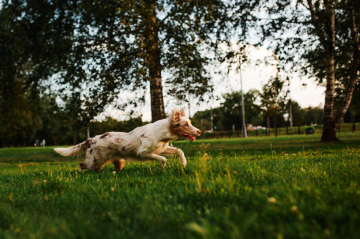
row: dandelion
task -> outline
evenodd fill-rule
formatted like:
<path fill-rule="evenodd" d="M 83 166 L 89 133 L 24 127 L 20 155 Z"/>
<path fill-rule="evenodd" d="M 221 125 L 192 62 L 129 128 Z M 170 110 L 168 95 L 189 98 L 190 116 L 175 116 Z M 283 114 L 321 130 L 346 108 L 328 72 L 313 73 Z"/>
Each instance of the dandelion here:
<path fill-rule="evenodd" d="M 48 180 L 44 180 L 44 183 L 48 182 L 46 181 Z"/>
<path fill-rule="evenodd" d="M 296 205 L 293 205 L 290 209 L 293 214 L 298 215 L 299 215 L 299 213 L 298 209 Z"/>
<path fill-rule="evenodd" d="M 47 202 L 48 199 L 48 196 L 46 195 L 45 194 L 44 198 Z"/>
<path fill-rule="evenodd" d="M 114 187 L 111 187 L 111 192 L 114 192 L 115 188 L 114 190 Z"/>
<path fill-rule="evenodd" d="M 116 171 L 113 171 L 113 175 L 117 174 L 116 173 Z"/>
<path fill-rule="evenodd" d="M 268 198 L 268 200 L 269 202 L 275 204 L 273 203 L 277 203 L 277 202 L 276 198 L 272 197 Z"/>
<path fill-rule="evenodd" d="M 97 179 L 97 183 L 98 182 L 101 180 Z"/>

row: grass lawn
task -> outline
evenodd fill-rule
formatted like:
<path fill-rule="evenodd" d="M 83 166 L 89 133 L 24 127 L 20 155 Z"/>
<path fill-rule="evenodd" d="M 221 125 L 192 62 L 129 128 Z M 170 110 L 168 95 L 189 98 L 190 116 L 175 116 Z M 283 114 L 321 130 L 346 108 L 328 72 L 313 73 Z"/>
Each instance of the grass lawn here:
<path fill-rule="evenodd" d="M 156 162 L 127 164 L 122 172 L 113 174 L 113 165 L 108 165 L 100 172 L 86 172 L 82 174 L 77 172 L 77 164 L 83 159 L 61 157 L 53 152 L 52 147 L 40 148 L 0 148 L 0 238 L 360 238 L 360 133 L 339 133 L 340 143 L 325 144 L 319 143 L 320 135 L 304 135 L 240 139 L 200 140 L 190 143 L 186 141 L 175 142 L 174 146 L 182 148 L 189 161 L 185 169 L 181 167 L 178 159 L 170 157 L 165 169 L 160 168 Z"/>

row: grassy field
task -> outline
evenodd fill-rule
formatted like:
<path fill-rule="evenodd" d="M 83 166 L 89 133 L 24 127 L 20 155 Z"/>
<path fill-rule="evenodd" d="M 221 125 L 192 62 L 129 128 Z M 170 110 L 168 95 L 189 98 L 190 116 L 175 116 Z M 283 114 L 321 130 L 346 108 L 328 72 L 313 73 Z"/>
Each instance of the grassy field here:
<path fill-rule="evenodd" d="M 263 137 L 244 139 L 200 140 L 190 143 L 184 141 L 173 144 L 183 149 L 188 159 L 187 167 L 183 169 L 177 158 L 170 158 L 165 169 L 160 168 L 156 162 L 127 164 L 124 170 L 120 173 L 113 174 L 113 165 L 108 165 L 100 172 L 86 172 L 82 174 L 77 172 L 77 165 L 81 158 L 66 158 L 56 155 L 51 148 L 14 148 L 0 149 L 0 238 L 360 238 L 360 133 L 339 133 L 340 142 L 335 144 L 320 144 L 320 135 L 299 136 Z"/>

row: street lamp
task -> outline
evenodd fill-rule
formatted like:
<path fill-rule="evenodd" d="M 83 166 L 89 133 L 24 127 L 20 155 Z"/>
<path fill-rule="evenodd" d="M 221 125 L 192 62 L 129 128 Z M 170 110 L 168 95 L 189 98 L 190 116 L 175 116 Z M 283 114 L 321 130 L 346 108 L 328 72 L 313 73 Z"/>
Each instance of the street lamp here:
<path fill-rule="evenodd" d="M 244 107 L 243 90 L 242 80 L 241 63 L 241 54 L 240 56 L 240 75 L 241 91 L 241 107 L 242 123 L 242 136 L 243 138 L 247 138 L 247 134 L 245 122 L 245 111 Z"/>
<path fill-rule="evenodd" d="M 292 110 L 291 96 L 290 87 L 290 78 L 288 78 L 288 84 L 289 90 L 288 88 L 289 92 L 289 113 L 290 123 L 290 127 L 293 127 L 293 123 Z"/>

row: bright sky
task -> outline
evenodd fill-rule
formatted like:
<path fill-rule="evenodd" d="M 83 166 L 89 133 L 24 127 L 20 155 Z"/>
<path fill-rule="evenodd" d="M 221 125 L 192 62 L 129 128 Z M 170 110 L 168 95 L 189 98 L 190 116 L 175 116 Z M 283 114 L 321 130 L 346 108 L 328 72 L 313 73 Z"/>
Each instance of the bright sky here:
<path fill-rule="evenodd" d="M 291 99 L 296 101 L 303 107 L 324 105 L 324 97 L 325 87 L 317 85 L 315 81 L 298 75 L 292 75 L 290 88 L 291 92 Z M 264 84 L 269 80 L 270 76 L 274 76 L 276 73 L 275 66 L 271 66 L 263 64 L 257 66 L 254 64 L 250 64 L 242 66 L 242 73 L 244 92 L 246 92 L 251 89 L 261 90 L 263 84 Z M 215 87 L 214 95 L 221 97 L 223 94 L 240 90 L 240 74 L 234 70 L 232 70 L 225 80 L 221 77 L 213 74 L 213 80 Z M 198 111 L 218 107 L 223 100 L 206 103 L 196 104 L 196 100 L 192 100 L 190 112 L 191 116 Z M 184 107 L 186 110 L 186 115 L 188 115 L 188 104 L 185 102 L 179 102 L 165 95 L 164 94 L 165 110 L 168 114 L 172 111 L 174 107 Z M 137 109 L 142 115 L 143 121 L 151 121 L 151 117 L 150 94 L 148 89 L 146 97 L 146 103 Z M 98 119 L 108 116 L 121 120 L 125 118 L 125 113 L 119 110 L 115 110 L 110 106 L 105 112 L 98 117 Z M 258 50 L 254 48 L 249 52 L 253 63 L 257 59 L 263 59 L 269 52 L 265 49 Z M 120 98 L 124 100 L 130 97 L 134 97 L 129 93 L 124 93 Z M 305 82 L 308 86 L 302 86 Z M 226 69 L 224 65 L 222 69 Z"/>

